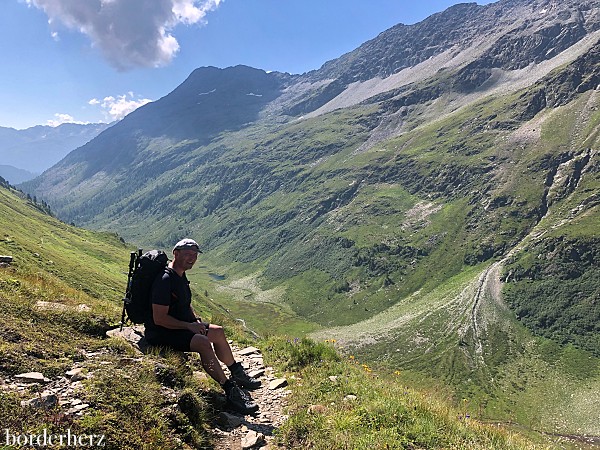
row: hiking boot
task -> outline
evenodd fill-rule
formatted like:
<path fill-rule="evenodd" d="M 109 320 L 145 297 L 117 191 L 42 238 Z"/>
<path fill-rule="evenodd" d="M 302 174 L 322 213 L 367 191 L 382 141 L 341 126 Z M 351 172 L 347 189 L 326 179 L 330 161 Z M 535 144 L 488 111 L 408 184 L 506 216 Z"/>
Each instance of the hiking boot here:
<path fill-rule="evenodd" d="M 247 389 L 252 390 L 259 388 L 261 385 L 261 381 L 251 377 L 247 373 L 239 361 L 229 367 L 231 374 L 231 378 L 239 385 Z"/>
<path fill-rule="evenodd" d="M 235 411 L 245 415 L 246 414 L 252 414 L 258 411 L 259 407 L 246 392 L 242 389 L 232 380 L 228 380 L 223 386 L 226 392 L 227 406 Z"/>

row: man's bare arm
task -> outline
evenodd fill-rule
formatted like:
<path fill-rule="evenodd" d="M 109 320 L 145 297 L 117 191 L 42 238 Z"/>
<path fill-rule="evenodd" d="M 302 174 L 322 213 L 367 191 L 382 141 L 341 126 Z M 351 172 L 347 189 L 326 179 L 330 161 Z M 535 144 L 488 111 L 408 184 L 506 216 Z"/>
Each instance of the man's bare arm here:
<path fill-rule="evenodd" d="M 187 322 L 179 320 L 168 314 L 169 310 L 169 306 L 157 304 L 152 304 L 152 307 L 154 323 L 159 326 L 170 329 L 186 329 L 198 334 L 206 334 L 206 329 L 205 325 L 198 322 Z"/>

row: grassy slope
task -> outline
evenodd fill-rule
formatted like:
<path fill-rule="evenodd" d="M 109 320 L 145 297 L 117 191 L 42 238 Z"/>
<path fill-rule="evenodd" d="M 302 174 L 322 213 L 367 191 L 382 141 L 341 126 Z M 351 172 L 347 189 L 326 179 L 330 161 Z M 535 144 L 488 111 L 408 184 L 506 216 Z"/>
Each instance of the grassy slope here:
<path fill-rule="evenodd" d="M 201 384 L 191 373 L 199 368 L 196 360 L 184 362 L 176 355 L 147 355 L 141 359 L 132 359 L 131 349 L 120 340 L 104 338 L 104 331 L 120 319 L 120 289 L 126 279 L 122 269 L 127 266 L 128 248 L 115 235 L 91 232 L 66 225 L 40 212 L 29 202 L 8 190 L 0 187 L 0 218 L 3 235 L 0 241 L 0 253 L 13 256 L 14 263 L 0 269 L 0 372 L 3 378 L 24 371 L 39 371 L 54 380 L 76 365 L 83 366 L 90 377 L 76 396 L 91 405 L 81 418 L 64 417 L 56 410 L 31 409 L 20 406 L 21 395 L 11 391 L 0 390 L 0 420 L 10 432 L 61 434 L 69 429 L 76 434 L 105 434 L 108 449 L 151 449 L 202 448 L 210 446 L 210 436 L 206 430 L 213 417 L 214 384 Z M 401 442 L 436 448 L 488 448 L 509 449 L 534 448 L 533 444 L 516 434 L 457 418 L 461 413 L 435 397 L 396 385 L 394 394 L 390 396 L 388 383 L 379 384 L 373 373 L 339 357 L 332 346 L 305 340 L 294 342 L 278 336 L 252 343 L 263 348 L 267 359 L 289 377 L 305 380 L 306 384 L 293 383 L 291 420 L 279 433 L 280 442 L 295 448 L 309 447 L 334 448 L 342 439 L 353 448 L 372 448 L 375 442 L 395 448 Z M 305 413 L 309 405 L 318 401 L 339 401 L 351 391 L 359 395 L 356 402 L 336 411 L 328 410 L 316 421 Z M 249 341 L 243 332 L 225 320 L 228 333 L 242 343 Z M 338 387 L 323 389 L 322 382 L 334 373 L 345 381 Z M 40 300 L 60 303 L 65 309 L 53 310 L 39 309 L 34 305 Z M 217 323 L 225 319 L 215 312 L 210 318 Z M 89 305 L 90 311 L 76 311 L 76 305 Z M 84 358 L 82 352 L 96 351 L 94 358 Z M 361 390 L 368 382 L 374 385 L 368 393 Z M 402 424 L 389 421 L 402 413 Z M 385 389 L 387 401 L 380 401 Z"/>
<path fill-rule="evenodd" d="M 118 449 L 159 448 L 175 448 L 180 440 L 199 446 L 209 442 L 200 422 L 195 424 L 184 414 L 175 417 L 164 414 L 164 391 L 155 374 L 156 360 L 150 357 L 133 366 L 122 362 L 133 356 L 131 349 L 118 340 L 106 338 L 104 332 L 119 323 L 121 310 L 121 293 L 125 283 L 129 249 L 116 235 L 93 232 L 69 226 L 39 211 L 29 202 L 2 187 L 0 191 L 0 254 L 13 256 L 14 262 L 8 267 L 0 268 L 0 372 L 3 378 L 23 372 L 38 371 L 54 381 L 75 366 L 84 367 L 86 373 L 93 373 L 76 396 L 92 406 L 81 419 L 62 416 L 58 410 L 24 408 L 20 404 L 21 399 L 29 400 L 33 394 L 18 394 L 13 391 L 0 391 L 0 419 L 6 428 L 16 433 L 40 433 L 44 428 L 51 434 L 62 434 L 69 428 L 73 434 L 106 434 L 107 448 Z M 194 385 L 185 379 L 186 372 L 177 358 L 168 357 L 162 361 L 181 383 L 182 393 Z M 39 300 L 62 305 L 60 309 L 38 308 Z M 191 399 L 199 405 L 207 404 L 194 393 Z M 86 304 L 90 311 L 78 311 L 77 305 Z M 93 358 L 83 356 L 87 352 L 100 352 Z M 203 412 L 202 420 L 208 420 Z"/>
<path fill-rule="evenodd" d="M 352 146 L 330 156 L 326 161 L 304 170 L 302 189 L 285 195 L 275 193 L 258 202 L 252 209 L 231 209 L 220 216 L 225 231 L 235 223 L 251 224 L 239 228 L 238 233 L 228 234 L 217 250 L 223 262 L 228 258 L 255 259 L 254 271 L 264 270 L 261 284 L 267 289 L 282 281 L 289 289 L 282 299 L 298 314 L 322 326 L 349 324 L 369 317 L 419 289 L 432 289 L 460 272 L 464 266 L 502 254 L 522 239 L 536 222 L 543 195 L 546 171 L 531 163 L 554 154 L 556 150 L 546 148 L 530 153 L 530 148 L 510 139 L 515 128 L 513 103 L 506 99 L 488 99 L 475 106 L 381 144 L 365 153 L 354 155 Z M 319 203 L 336 197 L 341 200 L 319 215 L 315 211 Z M 320 118 L 325 127 L 335 128 L 338 117 L 329 116 Z M 235 279 L 237 266 L 224 263 L 222 270 Z M 211 237 L 211 225 L 199 227 L 208 234 L 208 242 L 220 244 Z M 492 115 L 498 125 L 482 132 Z M 274 217 L 292 214 L 292 220 L 277 222 Z M 379 288 L 392 283 L 394 288 L 387 291 Z M 346 191 L 353 190 L 349 199 L 343 200 Z M 260 256 L 274 252 L 266 262 Z M 310 123 L 304 130 L 310 135 Z"/>
<path fill-rule="evenodd" d="M 441 380 L 452 387 L 454 401 L 458 404 L 464 398 L 468 399 L 476 418 L 516 422 L 535 430 L 573 434 L 600 434 L 595 414 L 600 404 L 600 360 L 589 353 L 571 346 L 564 347 L 549 340 L 532 336 L 502 304 L 498 305 L 487 290 L 479 303 L 475 315 L 478 326 L 476 334 L 473 325 L 473 302 L 487 267 L 478 267 L 456 277 L 442 287 L 426 294 L 416 294 L 371 319 L 351 326 L 335 328 L 312 334 L 317 339 L 336 339 L 344 352 L 381 366 L 394 368 L 411 374 L 411 380 L 421 386 L 436 384 Z"/>
<path fill-rule="evenodd" d="M 427 290 L 427 271 L 415 271 L 413 277 L 422 277 L 422 290 L 412 289 L 413 295 L 402 294 L 403 286 L 395 285 L 380 289 L 380 295 L 396 298 L 395 305 L 369 319 L 354 324 L 313 333 L 315 337 L 341 339 L 350 350 L 370 360 L 414 372 L 416 378 L 426 376 L 444 380 L 456 390 L 456 398 L 466 397 L 478 405 L 479 416 L 518 422 L 534 429 L 577 434 L 600 434 L 596 412 L 600 409 L 600 362 L 597 343 L 598 308 L 597 303 L 598 207 L 598 158 L 600 115 L 594 109 L 599 97 L 592 92 L 569 106 L 545 112 L 515 133 L 502 136 L 498 141 L 497 157 L 506 159 L 507 170 L 497 170 L 492 198 L 504 199 L 500 206 L 486 206 L 487 214 L 482 216 L 474 207 L 468 214 L 480 221 L 467 229 L 448 230 L 454 221 L 439 216 L 455 205 L 461 210 L 460 202 L 451 201 L 429 218 L 430 224 L 415 233 L 430 237 L 437 222 L 447 225 L 449 238 L 466 245 L 438 247 L 436 264 L 452 268 L 465 254 L 458 250 L 487 240 L 495 247 L 494 239 L 511 244 L 502 253 L 515 249 L 502 274 L 501 265 L 457 266 L 456 276 Z M 482 301 L 475 302 L 486 270 L 496 270 L 496 282 L 512 273 L 504 292 L 506 299 L 515 306 L 530 329 L 525 329 L 505 305 L 494 300 L 499 296 L 486 291 Z M 540 202 L 545 188 L 550 209 L 543 219 L 525 235 L 519 230 L 527 221 L 516 221 Z M 584 149 L 592 149 L 590 161 L 574 186 L 576 159 L 587 154 Z M 557 321 L 553 328 L 542 328 L 540 324 L 562 315 L 574 326 L 569 328 Z M 558 168 L 552 180 L 543 181 L 553 164 Z M 428 273 L 431 277 L 440 273 L 435 267 Z M 421 132 L 422 140 L 428 140 L 425 128 Z M 348 304 L 358 295 L 350 292 Z M 533 227 L 535 216 L 527 220 Z M 592 111 L 585 117 L 580 111 Z M 526 238 L 521 244 L 515 237 Z M 525 315 L 532 310 L 539 315 Z"/>
<path fill-rule="evenodd" d="M 3 364 L 3 369 L 12 373 L 31 370 L 49 369 L 54 373 L 60 373 L 69 361 L 60 362 L 60 358 L 65 355 L 73 357 L 77 349 L 68 345 L 69 336 L 74 336 L 89 344 L 93 337 L 101 336 L 110 324 L 120 320 L 118 300 L 121 296 L 119 290 L 124 282 L 122 272 L 127 263 L 124 258 L 128 254 L 125 245 L 113 234 L 101 234 L 71 227 L 37 210 L 33 204 L 19 198 L 5 189 L 0 189 L 0 205 L 2 209 L 0 216 L 0 254 L 14 256 L 14 263 L 0 272 L 0 294 L 3 298 L 2 306 Z M 65 311 L 39 311 L 34 307 L 37 301 L 56 302 L 71 308 Z M 74 309 L 81 304 L 89 306 L 91 311 L 79 314 Z M 40 359 L 34 355 L 44 355 Z M 56 325 L 47 327 L 55 321 Z"/>
<path fill-rule="evenodd" d="M 358 359 L 352 355 L 346 358 L 341 358 L 331 343 L 316 343 L 308 339 L 296 339 L 270 338 L 263 344 L 268 356 L 267 361 L 296 374 L 291 383 L 293 394 L 290 399 L 290 417 L 281 430 L 281 441 L 289 448 L 338 449 L 402 449 L 407 448 L 448 449 L 506 449 L 547 448 L 542 444 L 535 444 L 518 433 L 509 432 L 503 427 L 489 426 L 471 418 L 474 405 L 470 403 L 462 403 L 459 408 L 450 407 L 448 400 L 439 391 L 414 389 L 414 384 L 402 372 L 378 371 L 368 364 L 359 363 Z"/>
<path fill-rule="evenodd" d="M 522 98 L 517 94 L 503 98 L 488 98 L 432 122 L 431 111 L 445 110 L 439 106 L 449 99 L 441 98 L 433 105 L 421 105 L 405 118 L 402 135 L 356 155 L 385 105 L 364 105 L 330 113 L 318 118 L 273 125 L 262 121 L 236 133 L 224 135 L 205 147 L 193 142 L 183 142 L 169 149 L 172 161 L 157 179 L 135 171 L 122 174 L 147 180 L 130 195 L 117 195 L 117 201 L 98 213 L 94 226 L 116 229 L 125 237 L 143 236 L 145 243 L 167 247 L 183 235 L 191 235 L 206 244 L 208 263 L 233 280 L 259 273 L 258 287 L 265 292 L 278 285 L 286 288 L 274 307 L 276 315 L 299 316 L 297 329 L 348 324 L 365 320 L 419 289 L 431 290 L 468 266 L 504 253 L 522 239 L 538 220 L 548 169 L 540 161 L 550 164 L 569 144 L 559 135 L 556 146 L 536 148 L 513 137 L 523 111 Z M 140 150 L 150 166 L 161 166 L 166 152 L 158 146 Z M 261 317 L 269 314 L 269 302 L 249 303 L 256 295 L 245 298 L 244 311 L 256 308 Z M 230 303 L 223 307 L 233 310 L 236 306 Z"/>
<path fill-rule="evenodd" d="M 502 258 L 534 230 L 542 238 L 517 250 L 508 267 L 526 275 L 539 255 L 546 254 L 545 238 L 595 239 L 598 130 L 597 94 L 588 91 L 567 107 L 544 110 L 529 122 L 521 123 L 529 93 L 524 92 L 504 98 L 489 98 L 428 123 L 428 105 L 420 105 L 417 114 L 407 117 L 403 135 L 356 154 L 367 135 L 367 125 L 378 115 L 373 106 L 337 111 L 315 119 L 269 128 L 262 123 L 201 148 L 189 143 L 177 150 L 177 163 L 154 185 L 148 185 L 107 209 L 98 224 L 124 230 L 129 237 L 148 231 L 136 213 L 151 205 L 142 215 L 157 225 L 144 239 L 169 245 L 183 235 L 199 236 L 211 245 L 206 264 L 227 277 L 224 281 L 210 281 L 209 269 L 197 271 L 194 279 L 223 310 L 245 319 L 251 328 L 262 333 L 285 330 L 299 335 L 326 327 L 346 325 L 349 332 L 364 331 L 376 318 L 387 332 L 371 340 L 371 357 L 444 378 L 494 417 L 518 418 L 529 426 L 576 432 L 596 432 L 593 412 L 598 398 L 585 390 L 596 386 L 597 358 L 576 349 L 531 336 L 504 309 L 477 310 L 477 318 L 490 321 L 482 341 L 468 315 L 474 304 L 460 294 L 468 287 L 472 300 L 480 274 L 488 268 L 479 264 Z M 520 308 L 533 294 L 554 290 L 535 279 L 519 278 L 504 292 L 509 303 Z M 551 174 L 555 171 L 568 181 L 574 172 L 563 162 L 587 149 L 594 150 L 589 169 L 573 189 Z M 403 359 L 401 350 L 418 348 L 424 337 L 438 340 L 432 351 Z M 437 316 L 423 314 L 439 302 L 458 308 L 458 316 L 440 307 Z M 161 196 L 181 211 L 169 210 L 168 218 L 153 202 Z M 577 327 L 560 343 L 576 342 Z M 412 302 L 420 308 L 407 318 L 402 307 L 410 311 Z M 564 402 L 571 393 L 581 409 Z M 578 281 L 563 296 L 580 292 Z M 568 405 L 568 418 L 554 424 Z M 228 299 L 232 291 L 242 296 L 238 302 Z M 390 312 L 403 317 L 396 322 L 387 316 Z M 551 389 L 566 395 L 544 396 Z M 401 332 L 407 322 L 412 335 Z M 594 289 L 584 300 L 594 299 Z M 549 213 L 538 223 L 548 205 Z"/>

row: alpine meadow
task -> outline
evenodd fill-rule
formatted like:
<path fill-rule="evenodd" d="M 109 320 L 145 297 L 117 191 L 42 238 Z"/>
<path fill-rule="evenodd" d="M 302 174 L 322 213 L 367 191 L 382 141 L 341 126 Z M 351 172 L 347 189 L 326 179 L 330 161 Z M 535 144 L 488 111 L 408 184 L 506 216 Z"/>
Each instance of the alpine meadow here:
<path fill-rule="evenodd" d="M 133 354 L 127 343 L 104 333 L 119 326 L 129 252 L 138 248 L 170 250 L 177 240 L 190 236 L 203 248 L 196 268 L 189 273 L 196 309 L 225 328 L 237 344 L 258 346 L 269 364 L 290 382 L 285 421 L 274 433 L 273 448 L 482 448 L 598 448 L 600 438 L 600 0 L 502 0 L 486 5 L 460 3 L 413 25 L 396 25 L 354 50 L 301 76 L 246 67 L 199 67 L 171 93 L 132 112 L 29 182 L 0 188 L 1 223 L 0 254 L 14 257 L 0 269 L 0 379 L 35 370 L 54 377 L 82 362 L 91 374 L 82 387 L 89 411 L 77 417 L 18 405 L 24 394 L 1 389 L 0 418 L 39 428 L 65 425 L 83 434 L 106 433 L 109 448 L 219 448 L 210 430 L 218 410 L 214 385 L 193 375 L 194 358 L 151 353 L 129 368 Z M 165 414 L 165 371 L 178 407 Z M 64 307 L 41 308 L 40 301 Z M 102 355 L 92 362 L 85 352 Z"/>

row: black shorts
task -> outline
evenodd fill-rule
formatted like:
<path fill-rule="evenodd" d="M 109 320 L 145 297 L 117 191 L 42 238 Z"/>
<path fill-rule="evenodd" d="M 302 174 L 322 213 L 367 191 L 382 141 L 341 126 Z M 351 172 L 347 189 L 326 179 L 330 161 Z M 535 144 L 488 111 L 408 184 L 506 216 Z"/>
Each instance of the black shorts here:
<path fill-rule="evenodd" d="M 164 346 L 177 351 L 190 352 L 190 343 L 195 334 L 192 331 L 181 329 L 172 330 L 168 329 L 155 329 L 146 334 L 146 339 L 149 344 L 153 346 Z"/>

